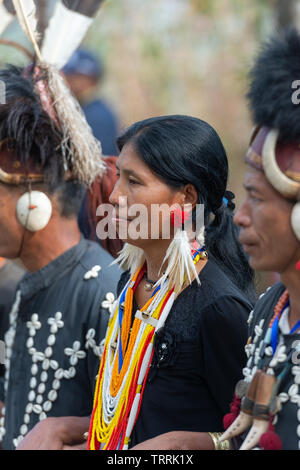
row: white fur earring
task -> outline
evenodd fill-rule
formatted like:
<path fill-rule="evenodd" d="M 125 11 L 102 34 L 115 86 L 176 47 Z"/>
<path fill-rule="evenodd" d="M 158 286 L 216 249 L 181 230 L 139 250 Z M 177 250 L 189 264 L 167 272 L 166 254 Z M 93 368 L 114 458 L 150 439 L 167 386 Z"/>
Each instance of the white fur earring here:
<path fill-rule="evenodd" d="M 294 232 L 299 242 L 300 240 L 300 202 L 297 202 L 293 208 L 292 210 L 291 219 L 291 225 Z"/>
<path fill-rule="evenodd" d="M 21 225 L 29 231 L 34 232 L 41 230 L 47 226 L 51 217 L 52 213 L 52 205 L 50 200 L 47 195 L 39 191 L 31 191 L 27 192 L 21 196 L 17 203 L 16 210 L 18 220 Z"/>

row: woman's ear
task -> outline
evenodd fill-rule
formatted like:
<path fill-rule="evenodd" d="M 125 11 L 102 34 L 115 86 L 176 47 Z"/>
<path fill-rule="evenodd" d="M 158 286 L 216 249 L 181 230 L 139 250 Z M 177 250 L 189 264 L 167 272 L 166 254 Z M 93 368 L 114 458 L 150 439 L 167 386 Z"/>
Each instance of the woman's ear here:
<path fill-rule="evenodd" d="M 193 210 L 198 201 L 198 194 L 196 189 L 193 184 L 188 184 L 186 185 L 185 185 L 182 191 L 182 192 L 184 196 L 184 204 L 188 204 L 192 205 Z"/>

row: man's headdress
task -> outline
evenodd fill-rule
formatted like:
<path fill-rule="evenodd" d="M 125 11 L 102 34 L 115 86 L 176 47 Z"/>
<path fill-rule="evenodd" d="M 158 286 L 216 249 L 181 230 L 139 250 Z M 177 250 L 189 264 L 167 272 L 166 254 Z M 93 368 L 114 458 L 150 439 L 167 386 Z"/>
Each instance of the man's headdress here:
<path fill-rule="evenodd" d="M 21 123 L 25 124 L 26 114 L 26 105 L 31 98 L 31 110 L 35 119 L 45 119 L 45 130 L 51 124 L 55 138 L 55 151 L 61 153 L 62 167 L 67 179 L 73 179 L 89 185 L 101 174 L 105 168 L 101 152 L 101 145 L 95 138 L 76 99 L 72 95 L 62 76 L 59 72 L 80 44 L 103 0 L 57 0 L 53 14 L 46 29 L 40 33 L 39 28 L 38 2 L 33 0 L 0 0 L 0 35 L 12 20 L 16 17 L 33 46 L 35 53 L 35 62 L 21 73 L 16 68 L 4 71 L 0 77 L 6 85 L 5 74 L 9 83 L 5 98 L 8 106 L 15 106 L 15 118 L 19 117 Z M 45 159 L 39 154 L 39 162 L 34 157 L 34 148 L 24 149 L 31 154 L 26 163 L 26 171 L 24 171 L 23 162 L 18 157 L 20 152 L 15 151 L 19 144 L 16 139 L 12 139 L 12 133 L 8 127 L 7 139 L 1 141 L 1 154 L 11 157 L 0 160 L 0 182 L 16 184 L 26 181 L 38 182 L 43 179 L 43 172 L 35 167 L 43 168 L 46 164 Z M 13 98 L 9 96 L 9 92 L 12 88 L 12 77 L 16 82 L 28 79 L 29 84 L 24 97 L 15 87 Z M 49 134 L 34 136 L 40 139 L 47 139 Z M 31 130 L 33 138 L 36 123 L 32 122 Z M 37 105 L 35 101 L 39 101 L 41 112 L 37 112 Z M 5 103 L 1 107 L 5 111 Z M 22 86 L 26 88 L 23 81 Z"/>
<path fill-rule="evenodd" d="M 258 56 L 252 69 L 250 77 L 251 83 L 248 96 L 253 117 L 256 127 L 251 138 L 250 146 L 246 157 L 246 161 L 260 170 L 264 171 L 266 177 L 273 187 L 286 198 L 296 202 L 292 215 L 292 228 L 300 241 L 300 189 L 300 108 L 295 91 L 300 85 L 300 34 L 295 30 L 290 30 L 282 36 L 276 37 L 267 42 Z"/>

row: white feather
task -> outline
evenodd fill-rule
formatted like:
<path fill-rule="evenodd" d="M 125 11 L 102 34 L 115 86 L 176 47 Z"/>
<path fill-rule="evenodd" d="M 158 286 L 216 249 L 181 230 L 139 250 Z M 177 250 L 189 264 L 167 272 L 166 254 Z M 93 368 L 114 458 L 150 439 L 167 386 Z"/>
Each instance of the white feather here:
<path fill-rule="evenodd" d="M 196 237 L 201 248 L 202 247 L 203 247 L 205 243 L 205 226 L 203 225 L 199 231 L 199 232 Z"/>
<path fill-rule="evenodd" d="M 142 264 L 145 260 L 144 254 L 143 250 L 130 244 L 126 243 L 122 249 L 119 253 L 119 255 L 117 259 L 110 264 L 118 264 L 125 269 L 130 269 L 131 275 L 133 275 Z"/>
<path fill-rule="evenodd" d="M 33 45 L 36 53 L 39 60 L 41 60 L 40 52 L 38 46 L 39 36 L 37 28 L 38 23 L 38 19 L 36 15 L 36 6 L 33 0 L 12 0 L 17 16 L 20 25 L 23 30 Z"/>
<path fill-rule="evenodd" d="M 64 66 L 80 44 L 93 20 L 93 19 L 74 11 L 67 9 L 59 0 L 56 5 L 55 10 L 45 34 L 45 36 L 42 48 L 42 56 L 46 63 L 53 65 L 60 69 Z"/>
<path fill-rule="evenodd" d="M 191 254 L 191 248 L 186 231 L 182 230 L 177 230 L 173 239 L 169 246 L 165 257 L 163 261 L 162 266 L 167 262 L 167 267 L 163 275 L 156 284 L 162 284 L 167 278 L 169 281 L 169 285 L 174 287 L 175 292 L 179 293 L 187 277 L 190 284 L 193 276 L 200 285 L 200 281 Z"/>
<path fill-rule="evenodd" d="M 3 0 L 0 0 L 0 35 L 3 33 L 8 26 L 13 20 L 14 19 L 14 15 L 13 15 L 8 11 L 3 3 Z"/>

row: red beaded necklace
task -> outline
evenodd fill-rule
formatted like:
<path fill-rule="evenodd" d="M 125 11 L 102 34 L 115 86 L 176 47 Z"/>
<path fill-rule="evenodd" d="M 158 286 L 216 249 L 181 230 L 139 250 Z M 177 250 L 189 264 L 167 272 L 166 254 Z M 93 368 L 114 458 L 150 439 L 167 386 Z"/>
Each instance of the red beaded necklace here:
<path fill-rule="evenodd" d="M 287 289 L 286 289 L 281 296 L 278 301 L 275 307 L 274 308 L 274 314 L 271 320 L 270 321 L 269 328 L 271 328 L 272 327 L 274 322 L 281 314 L 283 309 L 287 302 L 289 298 L 289 294 Z"/>

